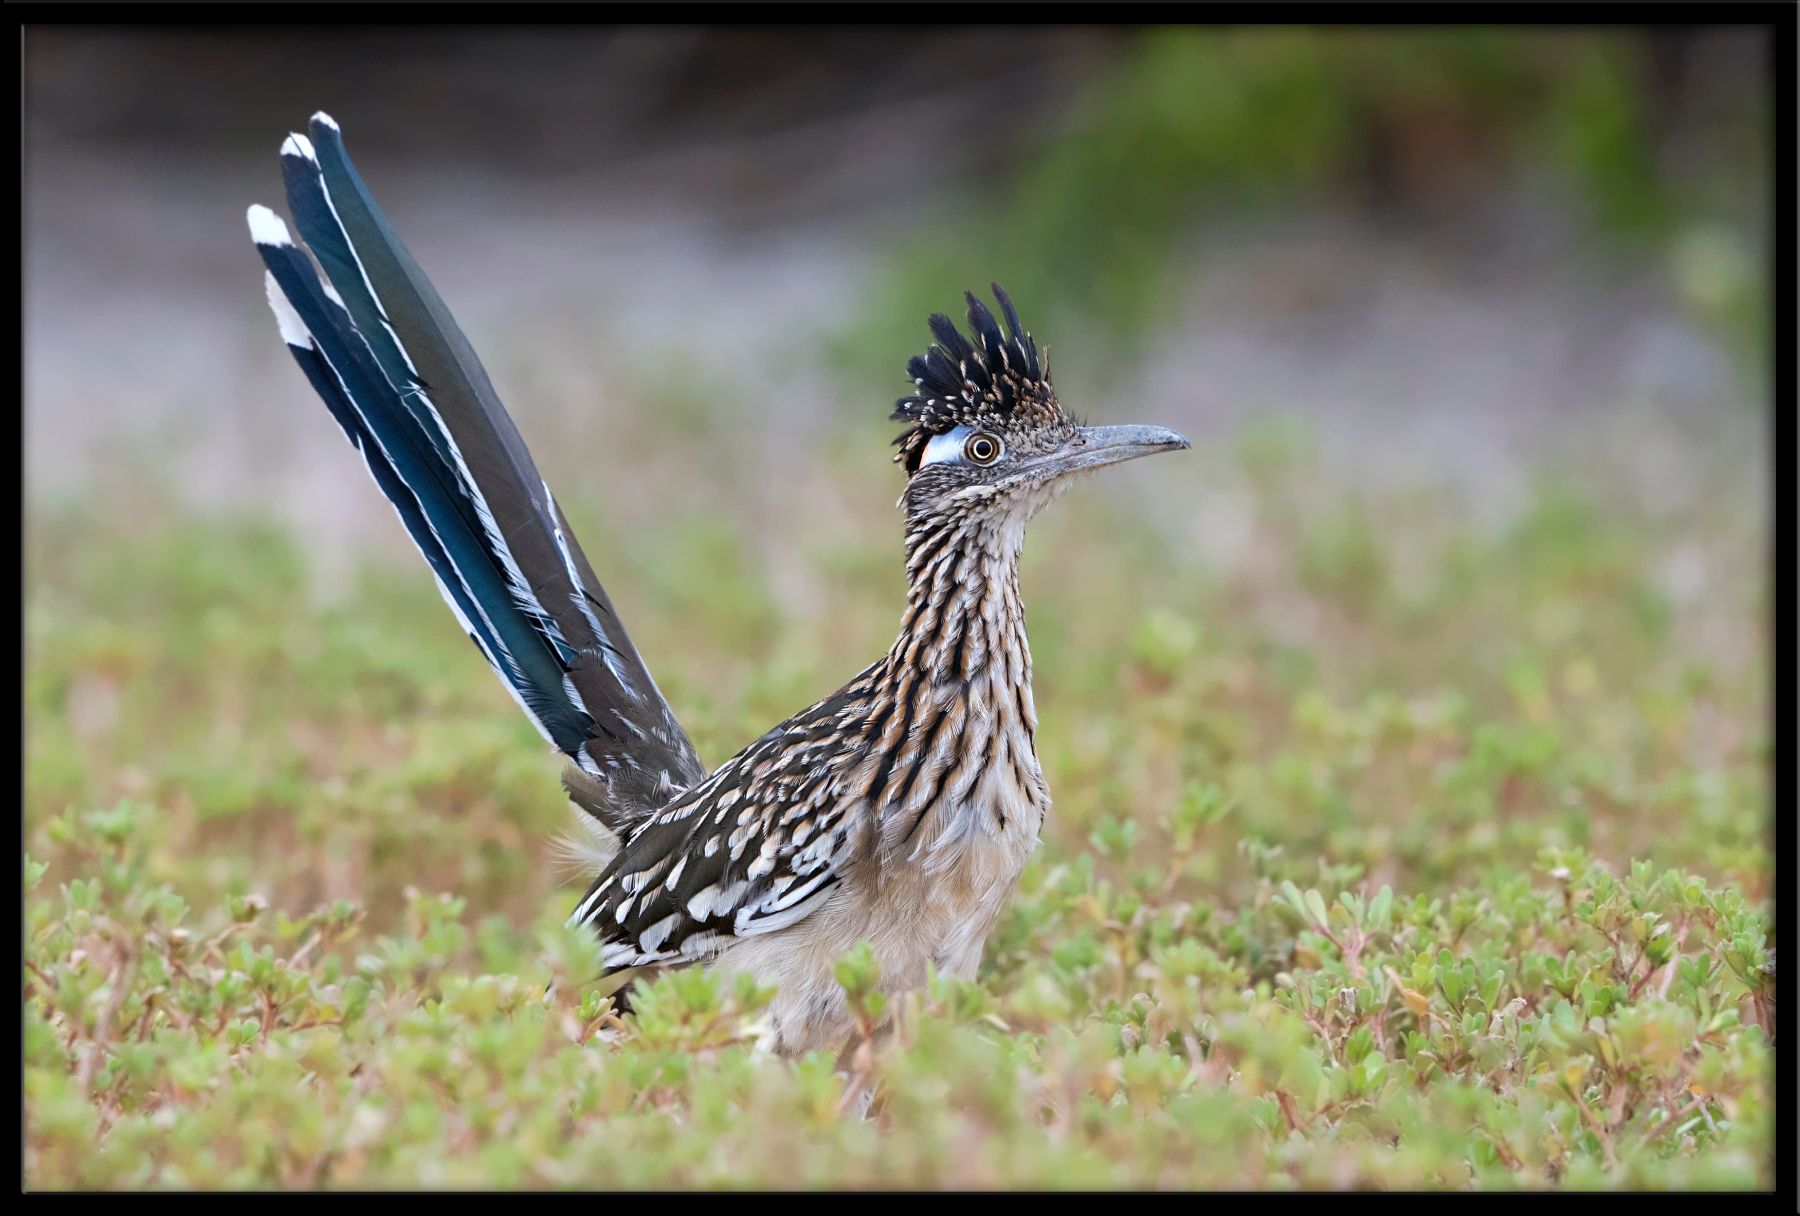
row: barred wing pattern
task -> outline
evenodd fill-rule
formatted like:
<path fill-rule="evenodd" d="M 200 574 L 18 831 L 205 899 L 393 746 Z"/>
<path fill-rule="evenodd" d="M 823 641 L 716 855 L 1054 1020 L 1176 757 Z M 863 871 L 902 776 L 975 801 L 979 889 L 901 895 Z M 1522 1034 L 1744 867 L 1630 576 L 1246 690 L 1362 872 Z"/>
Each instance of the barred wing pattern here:
<path fill-rule="evenodd" d="M 866 715 L 880 663 L 874 664 L 833 696 L 791 717 L 721 766 L 704 782 L 680 795 L 637 830 L 591 886 L 569 921 L 592 926 L 604 941 L 603 962 L 611 969 L 706 958 L 732 941 L 785 928 L 808 916 L 832 893 L 857 845 L 858 808 L 867 806 L 858 777 L 867 753 L 844 747 Z"/>

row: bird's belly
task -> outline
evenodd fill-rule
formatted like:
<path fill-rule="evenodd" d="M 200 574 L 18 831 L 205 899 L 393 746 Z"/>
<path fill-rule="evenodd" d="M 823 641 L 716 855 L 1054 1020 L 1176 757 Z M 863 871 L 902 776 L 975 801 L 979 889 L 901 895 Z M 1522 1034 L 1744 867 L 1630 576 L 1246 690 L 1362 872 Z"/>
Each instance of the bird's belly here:
<path fill-rule="evenodd" d="M 869 941 L 881 968 L 880 987 L 891 995 L 923 987 L 929 968 L 956 978 L 971 979 L 979 966 L 985 941 L 1037 842 L 1042 813 L 1034 807 L 1029 814 L 1008 814 L 996 828 L 994 818 L 975 818 L 976 827 L 955 839 L 942 839 L 909 864 L 877 864 L 874 856 L 855 869 L 817 911 L 790 928 L 736 945 L 720 956 L 716 965 L 725 970 L 747 970 L 779 990 L 769 1010 L 772 1046 L 785 1054 L 839 1047 L 856 1029 L 833 971 L 835 962 L 860 941 Z"/>
<path fill-rule="evenodd" d="M 942 973 L 958 978 L 972 978 L 978 968 L 985 940 L 1009 898 L 1037 840 L 1042 815 L 1018 809 L 1005 816 L 998 829 L 988 808 L 960 808 L 951 820 L 967 816 L 977 824 L 953 840 L 925 850 L 921 865 L 908 866 L 887 881 L 879 903 L 885 905 L 890 926 L 914 926 L 911 932 L 902 931 L 892 951 L 901 987 L 922 984 L 927 961 Z"/>

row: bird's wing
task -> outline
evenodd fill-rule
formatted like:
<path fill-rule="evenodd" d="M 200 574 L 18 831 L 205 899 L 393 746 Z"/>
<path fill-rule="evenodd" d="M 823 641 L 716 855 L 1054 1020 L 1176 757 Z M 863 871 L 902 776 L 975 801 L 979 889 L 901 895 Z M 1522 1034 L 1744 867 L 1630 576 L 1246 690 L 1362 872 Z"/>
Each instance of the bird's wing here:
<path fill-rule="evenodd" d="M 657 813 L 634 834 L 589 889 L 568 923 L 590 925 L 604 941 L 603 962 L 611 969 L 704 958 L 732 941 L 788 927 L 814 911 L 831 893 L 857 848 L 857 753 L 845 748 L 846 729 L 863 714 L 870 668 L 839 693 L 784 722 Z"/>
<path fill-rule="evenodd" d="M 321 280 L 280 219 L 264 207 L 250 208 L 250 230 L 267 268 L 270 301 L 290 351 L 364 460 L 428 562 L 456 618 L 545 737 L 579 767 L 570 793 L 586 792 L 589 809 L 621 834 L 633 830 L 676 791 L 705 777 L 696 752 L 640 658 L 467 339 L 374 201 L 347 156 L 337 123 L 318 113 L 307 136 L 292 134 L 280 147 L 287 197 L 295 224 L 328 280 Z"/>

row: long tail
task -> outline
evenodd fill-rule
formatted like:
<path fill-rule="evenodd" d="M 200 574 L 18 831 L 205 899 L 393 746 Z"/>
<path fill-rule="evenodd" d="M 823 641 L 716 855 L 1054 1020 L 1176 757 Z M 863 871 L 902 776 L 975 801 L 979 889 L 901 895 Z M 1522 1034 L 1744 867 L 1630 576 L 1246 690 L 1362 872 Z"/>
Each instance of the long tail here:
<path fill-rule="evenodd" d="M 249 229 L 267 268 L 268 295 L 285 343 L 366 464 L 435 574 L 441 592 L 458 621 L 544 736 L 575 763 L 564 779 L 572 799 L 618 833 L 626 833 L 673 794 L 705 776 L 695 750 L 642 662 L 472 349 L 436 292 L 376 205 L 348 159 L 337 123 L 321 112 L 311 119 L 309 136 L 291 134 L 280 148 L 288 203 L 298 229 L 329 281 L 321 281 L 279 217 L 263 206 L 249 208 Z"/>

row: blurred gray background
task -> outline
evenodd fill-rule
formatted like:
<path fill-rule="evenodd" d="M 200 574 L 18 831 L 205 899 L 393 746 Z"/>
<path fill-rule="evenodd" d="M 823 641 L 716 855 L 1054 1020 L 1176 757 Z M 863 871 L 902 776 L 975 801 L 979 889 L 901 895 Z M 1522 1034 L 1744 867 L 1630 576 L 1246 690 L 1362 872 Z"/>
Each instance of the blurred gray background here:
<path fill-rule="evenodd" d="M 733 511 L 787 520 L 893 495 L 886 417 L 931 310 L 960 314 L 960 292 L 999 279 L 1052 350 L 1064 400 L 1097 420 L 1163 422 L 1217 447 L 1274 419 L 1297 420 L 1350 483 L 1448 485 L 1478 514 L 1505 513 L 1545 469 L 1616 482 L 1653 509 L 1682 510 L 1704 496 L 1761 511 L 1766 423 L 1768 116 L 1766 42 L 1755 28 L 1666 31 L 967 29 L 114 29 L 35 26 L 25 30 L 26 501 L 64 500 L 132 465 L 201 507 L 253 505 L 299 521 L 328 548 L 353 536 L 401 551 L 405 543 L 277 341 L 242 215 L 252 201 L 282 206 L 276 146 L 317 108 L 336 115 L 363 174 L 468 331 L 554 484 L 586 487 L 609 510 L 646 510 L 698 468 Z M 1232 557 L 1231 501 L 1214 494 L 1177 523 L 1216 559 Z M 691 454 L 631 440 L 654 419 L 693 434 Z M 1108 487 L 1105 493 L 1164 495 L 1181 473 L 1171 466 Z"/>

